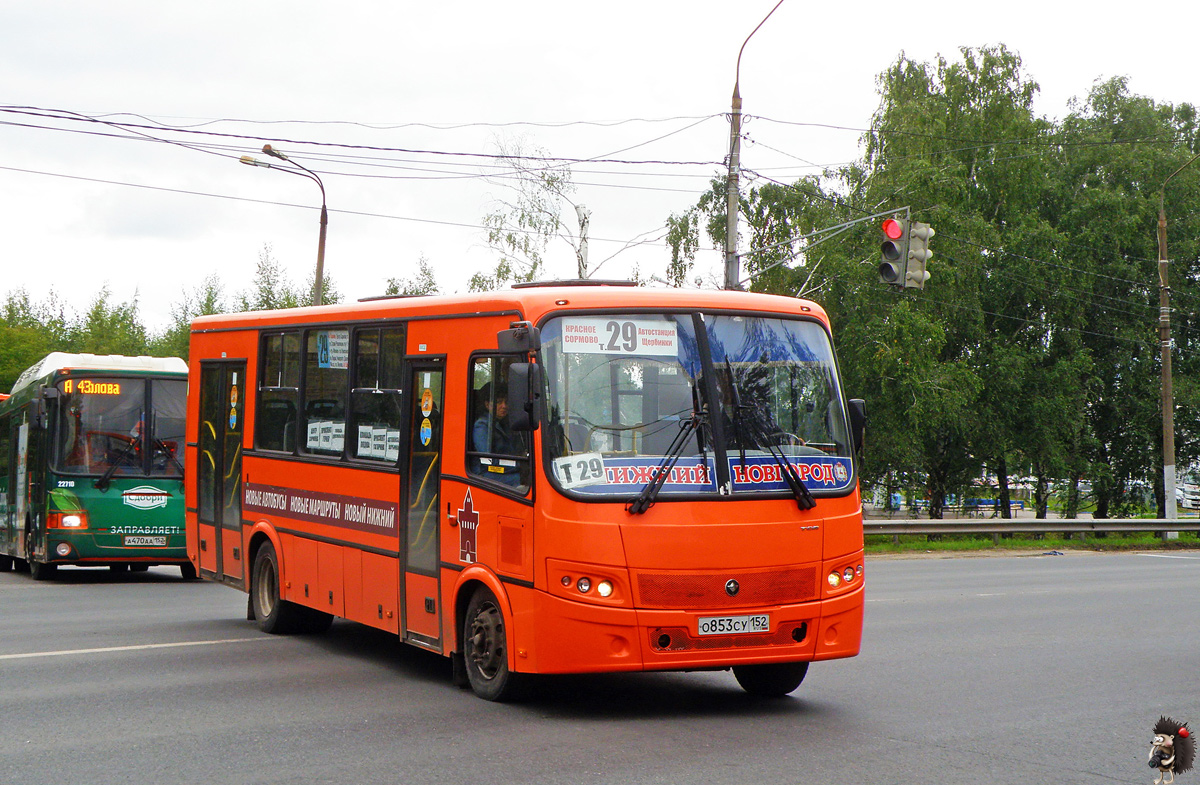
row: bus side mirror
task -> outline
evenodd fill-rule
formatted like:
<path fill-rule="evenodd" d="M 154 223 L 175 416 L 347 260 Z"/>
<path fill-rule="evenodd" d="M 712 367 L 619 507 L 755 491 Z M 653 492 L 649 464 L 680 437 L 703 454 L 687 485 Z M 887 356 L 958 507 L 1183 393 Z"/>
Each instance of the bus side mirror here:
<path fill-rule="evenodd" d="M 865 437 L 866 414 L 865 409 L 865 401 L 861 399 L 849 399 L 848 404 L 852 443 L 855 453 L 860 453 L 863 448 Z"/>
<path fill-rule="evenodd" d="M 526 353 L 540 349 L 540 330 L 527 321 L 511 322 L 510 329 L 499 331 L 497 335 L 498 348 L 501 353 Z"/>
<path fill-rule="evenodd" d="M 59 392 L 56 388 L 43 385 L 38 389 L 38 393 L 33 399 L 30 406 L 30 420 L 32 428 L 43 430 L 48 427 L 47 410 L 46 401 L 58 398 Z"/>
<path fill-rule="evenodd" d="M 543 398 L 542 370 L 540 365 L 526 362 L 520 362 L 509 365 L 508 377 L 509 426 L 514 431 L 535 431 L 540 423 Z"/>

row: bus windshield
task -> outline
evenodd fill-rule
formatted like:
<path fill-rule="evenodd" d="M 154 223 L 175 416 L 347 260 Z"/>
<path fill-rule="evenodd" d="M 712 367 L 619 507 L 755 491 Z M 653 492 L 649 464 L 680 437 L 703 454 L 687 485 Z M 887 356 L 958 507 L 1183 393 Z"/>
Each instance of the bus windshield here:
<path fill-rule="evenodd" d="M 551 319 L 541 328 L 542 352 L 548 383 L 548 436 L 545 441 L 553 479 L 565 490 L 593 496 L 623 498 L 644 488 L 661 464 L 671 471 L 661 490 L 663 494 L 715 494 L 723 483 L 731 494 L 788 492 L 785 462 L 813 494 L 845 493 L 854 485 L 851 447 L 829 336 L 817 321 L 766 316 L 701 313 L 659 314 L 568 315 Z"/>
<path fill-rule="evenodd" d="M 182 380 L 130 378 L 74 377 L 58 382 L 59 391 L 56 442 L 56 470 L 64 473 L 119 476 L 182 476 L 187 383 Z"/>

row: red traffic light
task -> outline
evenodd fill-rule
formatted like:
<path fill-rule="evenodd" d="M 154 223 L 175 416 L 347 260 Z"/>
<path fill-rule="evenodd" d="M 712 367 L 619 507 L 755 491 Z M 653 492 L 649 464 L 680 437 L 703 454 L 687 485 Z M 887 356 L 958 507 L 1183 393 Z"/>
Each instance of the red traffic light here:
<path fill-rule="evenodd" d="M 883 221 L 881 226 L 882 230 L 887 237 L 893 240 L 901 238 L 904 233 L 904 228 L 901 222 L 892 218 L 888 218 Z"/>

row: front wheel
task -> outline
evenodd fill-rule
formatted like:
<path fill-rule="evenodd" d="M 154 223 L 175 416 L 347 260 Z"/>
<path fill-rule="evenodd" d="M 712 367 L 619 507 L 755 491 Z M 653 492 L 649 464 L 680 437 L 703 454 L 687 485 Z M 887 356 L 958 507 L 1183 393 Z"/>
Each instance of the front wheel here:
<path fill-rule="evenodd" d="M 56 573 L 56 565 L 29 560 L 29 564 L 31 577 L 36 581 L 43 581 L 50 580 Z"/>
<path fill-rule="evenodd" d="M 809 666 L 807 662 L 738 666 L 733 666 L 734 677 L 747 693 L 762 697 L 783 697 L 797 689 L 804 679 Z"/>
<path fill-rule="evenodd" d="M 467 677 L 472 690 L 480 697 L 490 701 L 504 701 L 517 697 L 521 676 L 509 670 L 505 619 L 498 600 L 490 590 L 482 586 L 476 590 L 468 604 L 463 629 L 463 652 Z"/>

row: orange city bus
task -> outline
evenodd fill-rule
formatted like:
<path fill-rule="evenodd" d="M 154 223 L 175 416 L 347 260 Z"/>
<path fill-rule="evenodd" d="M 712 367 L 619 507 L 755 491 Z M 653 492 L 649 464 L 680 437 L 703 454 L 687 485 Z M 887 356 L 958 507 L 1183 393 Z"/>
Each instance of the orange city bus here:
<path fill-rule="evenodd" d="M 757 695 L 785 695 L 800 685 L 811 661 L 854 656 L 859 652 L 864 603 L 861 504 L 854 460 L 862 437 L 863 404 L 842 394 L 826 314 L 812 301 L 740 292 L 647 289 L 617 282 L 578 281 L 520 285 L 487 294 L 373 299 L 345 305 L 201 317 L 192 324 L 186 458 L 187 548 L 201 575 L 250 593 L 250 613 L 266 633 L 316 632 L 341 617 L 392 632 L 407 643 L 451 657 L 456 682 L 493 701 L 510 697 L 528 674 L 731 669 L 744 690 Z"/>

